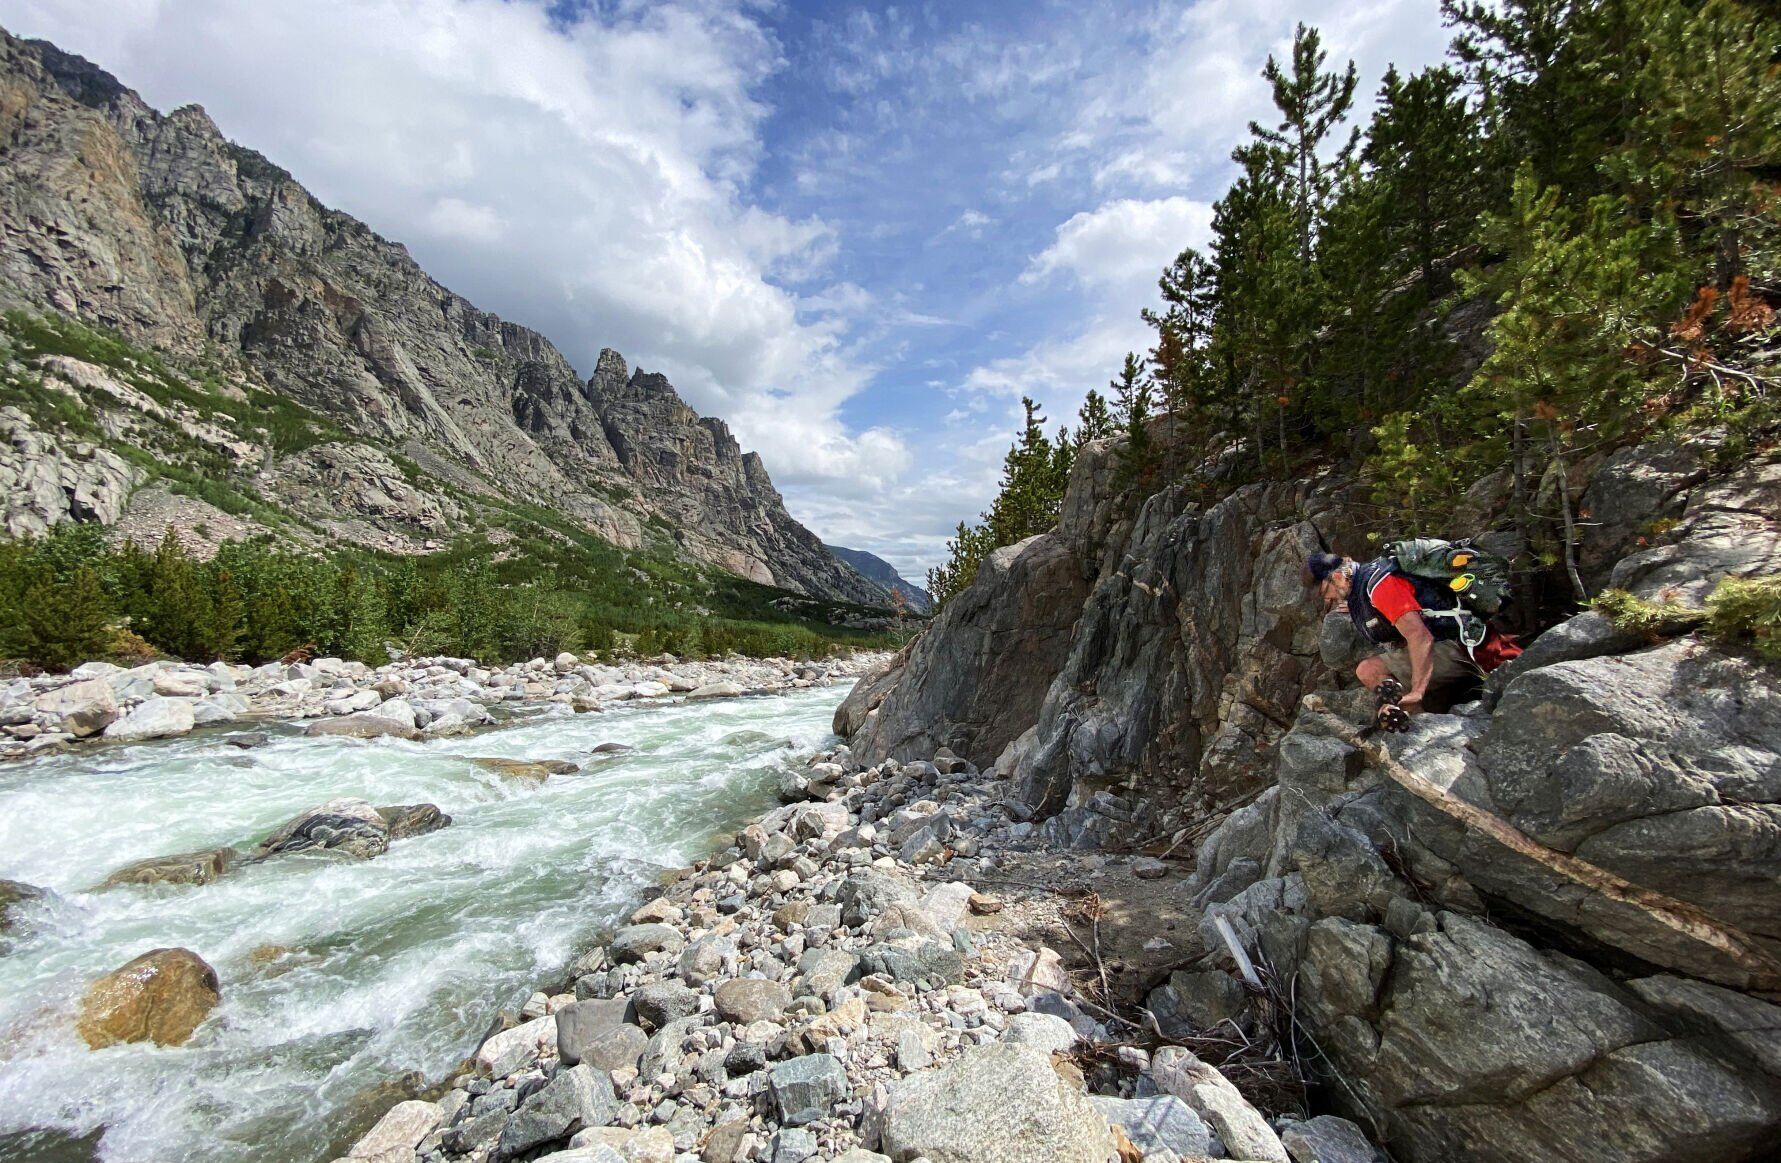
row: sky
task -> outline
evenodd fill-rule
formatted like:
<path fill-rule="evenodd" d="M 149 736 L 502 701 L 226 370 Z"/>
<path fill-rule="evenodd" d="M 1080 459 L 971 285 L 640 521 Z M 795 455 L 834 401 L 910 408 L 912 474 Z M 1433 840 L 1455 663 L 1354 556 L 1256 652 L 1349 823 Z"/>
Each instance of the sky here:
<path fill-rule="evenodd" d="M 1149 346 L 1139 310 L 1154 301 L 1158 273 L 1186 245 L 1203 245 L 1248 122 L 1273 112 L 1259 72 L 1270 53 L 1284 55 L 1298 21 L 1318 25 L 1334 61 L 1355 60 L 1365 105 L 1390 63 L 1409 71 L 1439 59 L 1447 42 L 1436 0 L 1264 0 L 864 3 L 770 0 L 0 0 L 0 25 L 91 58 L 163 111 L 198 102 L 228 136 L 284 166 L 320 199 L 404 243 L 428 272 L 476 304 L 545 333 L 585 375 L 603 346 L 671 379 L 692 407 L 727 420 L 744 446 L 759 451 L 793 515 L 830 542 L 879 553 L 914 581 L 941 558 L 952 527 L 988 506 L 1027 395 L 1057 424 L 1071 423 L 1087 389 L 1106 387 L 1127 351 Z"/>

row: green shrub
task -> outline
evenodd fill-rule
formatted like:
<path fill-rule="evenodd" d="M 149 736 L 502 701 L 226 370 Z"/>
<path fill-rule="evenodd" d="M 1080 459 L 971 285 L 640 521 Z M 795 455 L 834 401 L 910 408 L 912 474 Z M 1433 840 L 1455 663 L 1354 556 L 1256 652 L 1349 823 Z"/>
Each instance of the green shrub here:
<path fill-rule="evenodd" d="M 1719 583 L 1706 602 L 1708 632 L 1718 639 L 1728 642 L 1749 641 L 1755 650 L 1766 658 L 1781 659 L 1781 574 L 1762 577 L 1726 578 Z"/>

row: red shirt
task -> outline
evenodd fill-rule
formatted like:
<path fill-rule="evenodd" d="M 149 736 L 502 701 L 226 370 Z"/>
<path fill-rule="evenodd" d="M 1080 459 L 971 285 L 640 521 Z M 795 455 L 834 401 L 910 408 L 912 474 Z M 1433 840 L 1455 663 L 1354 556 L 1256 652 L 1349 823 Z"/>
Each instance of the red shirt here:
<path fill-rule="evenodd" d="M 1369 595 L 1374 609 L 1392 625 L 1407 613 L 1420 612 L 1424 609 L 1416 598 L 1413 586 L 1408 579 L 1392 573 L 1378 581 Z M 1472 651 L 1472 657 L 1482 670 L 1488 672 L 1522 652 L 1512 636 L 1504 635 L 1492 628 L 1487 631 L 1485 639 Z"/>
<path fill-rule="evenodd" d="M 1373 606 L 1392 626 L 1407 613 L 1420 612 L 1423 608 L 1416 599 L 1413 586 L 1407 578 L 1391 574 L 1378 581 L 1370 593 L 1370 599 Z"/>

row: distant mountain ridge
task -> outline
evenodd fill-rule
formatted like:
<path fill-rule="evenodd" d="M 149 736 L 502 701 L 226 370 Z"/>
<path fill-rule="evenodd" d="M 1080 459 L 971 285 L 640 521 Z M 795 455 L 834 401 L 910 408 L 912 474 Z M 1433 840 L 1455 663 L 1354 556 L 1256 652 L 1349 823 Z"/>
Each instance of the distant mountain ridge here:
<path fill-rule="evenodd" d="M 845 548 L 825 543 L 825 548 L 864 577 L 879 586 L 887 593 L 901 593 L 913 613 L 928 614 L 932 609 L 932 599 L 928 591 L 905 580 L 890 563 L 866 551 Z"/>
<path fill-rule="evenodd" d="M 22 368 L 68 396 L 102 401 L 108 418 L 101 449 L 150 454 L 122 494 L 152 478 L 164 445 L 195 446 L 185 464 L 193 475 L 224 478 L 325 538 L 422 553 L 467 527 L 500 526 L 506 513 L 535 510 L 628 550 L 650 544 L 751 580 L 818 597 L 879 606 L 880 588 L 824 550 L 819 539 L 790 516 L 758 455 L 743 452 L 722 420 L 697 415 L 662 376 L 634 369 L 608 349 L 585 381 L 544 336 L 479 309 L 430 278 L 402 248 L 346 214 L 325 208 L 284 170 L 226 138 L 196 104 L 163 116 L 101 68 L 46 43 L 0 33 L 0 306 L 97 324 L 191 367 L 203 366 L 204 400 L 176 402 L 146 414 L 141 396 L 93 395 L 96 372 L 82 360 Z M 36 460 L 11 469 L 19 479 L 52 480 L 89 456 L 69 448 L 70 434 L 36 414 L 29 440 Z M 67 485 L 65 507 L 50 486 L 5 522 L 12 533 L 67 519 L 119 519 L 111 507 L 79 502 Z M 282 439 L 237 402 L 260 399 L 286 398 L 324 420 L 300 440 Z"/>

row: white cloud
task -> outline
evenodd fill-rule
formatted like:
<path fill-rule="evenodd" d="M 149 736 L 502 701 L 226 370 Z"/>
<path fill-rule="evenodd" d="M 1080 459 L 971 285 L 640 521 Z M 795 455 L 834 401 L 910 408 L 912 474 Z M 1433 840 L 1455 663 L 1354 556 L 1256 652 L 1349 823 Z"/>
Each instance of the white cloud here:
<path fill-rule="evenodd" d="M 1077 214 L 1058 227 L 1054 243 L 1032 261 L 1020 277 L 1021 283 L 1034 284 L 1065 271 L 1088 287 L 1128 290 L 1146 283 L 1153 285 L 1161 268 L 1186 246 L 1205 247 L 1210 237 L 1211 205 L 1176 196 L 1157 200 L 1120 199 Z"/>
<path fill-rule="evenodd" d="M 766 110 L 755 94 L 783 60 L 746 0 L 599 5 L 569 23 L 554 22 L 541 0 L 304 0 L 0 0 L 0 20 L 17 33 L 46 37 L 112 71 L 160 109 L 202 102 L 226 134 L 286 167 L 322 199 L 406 244 L 429 272 L 485 307 L 550 335 L 585 373 L 602 345 L 669 374 L 697 408 L 729 418 L 744 444 L 767 451 L 770 472 L 794 482 L 833 474 L 883 479 L 905 455 L 885 430 L 849 434 L 838 411 L 868 376 L 846 345 L 843 315 L 858 295 L 807 304 L 779 282 L 817 277 L 837 248 L 834 232 L 820 220 L 779 216 L 749 205 L 740 193 L 760 159 Z M 785 415 L 799 418 L 795 446 L 781 437 Z M 781 453 L 793 446 L 808 453 L 791 465 Z"/>
<path fill-rule="evenodd" d="M 443 197 L 438 200 L 427 214 L 425 224 L 428 229 L 441 236 L 454 237 L 470 243 L 491 243 L 499 241 L 505 232 L 505 222 L 498 212 L 489 206 L 474 205 L 456 197 Z"/>

